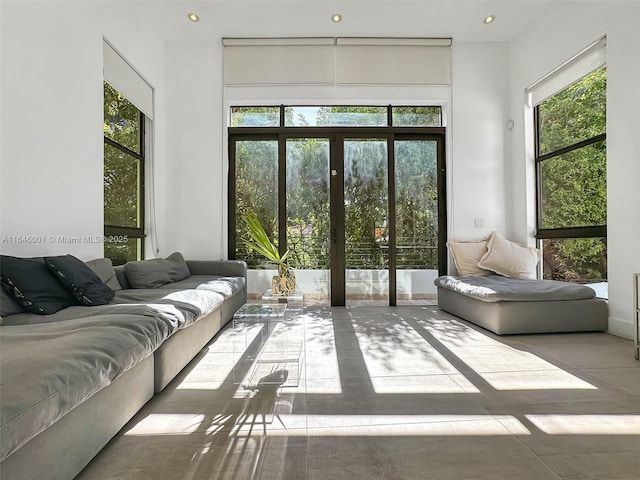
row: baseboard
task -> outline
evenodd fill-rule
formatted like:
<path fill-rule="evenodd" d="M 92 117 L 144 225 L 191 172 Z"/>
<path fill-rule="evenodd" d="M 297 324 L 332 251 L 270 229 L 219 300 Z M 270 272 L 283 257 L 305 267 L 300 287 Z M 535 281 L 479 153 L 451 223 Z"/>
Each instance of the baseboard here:
<path fill-rule="evenodd" d="M 634 339 L 634 327 L 632 322 L 625 320 L 609 317 L 608 322 L 608 328 L 607 332 L 614 335 L 630 339 Z"/>

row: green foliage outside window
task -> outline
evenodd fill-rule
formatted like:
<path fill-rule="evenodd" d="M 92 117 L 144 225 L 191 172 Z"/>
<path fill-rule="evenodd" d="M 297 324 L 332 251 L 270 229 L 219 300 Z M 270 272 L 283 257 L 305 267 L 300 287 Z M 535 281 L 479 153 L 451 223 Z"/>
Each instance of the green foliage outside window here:
<path fill-rule="evenodd" d="M 315 138 L 287 139 L 286 163 L 287 219 L 287 246 L 290 252 L 289 262 L 292 267 L 298 269 L 329 269 L 330 262 L 329 157 L 329 140 Z"/>
<path fill-rule="evenodd" d="M 249 210 L 253 210 L 270 239 L 277 243 L 278 233 L 277 229 L 278 205 L 278 142 L 274 140 L 256 141 L 236 141 L 236 154 L 235 158 L 236 168 L 236 258 L 245 260 L 251 268 L 267 267 L 262 256 L 247 248 L 244 240 L 249 237 L 249 231 L 243 219 Z"/>
<path fill-rule="evenodd" d="M 106 82 L 104 82 L 104 136 L 120 144 L 137 153 L 140 153 L 140 124 L 141 112 L 122 95 Z"/>
<path fill-rule="evenodd" d="M 113 141 L 126 149 L 121 149 L 104 142 L 104 223 L 107 230 L 111 227 L 123 227 L 142 228 L 142 206 L 141 189 L 142 161 L 127 151 L 127 149 L 139 155 L 142 151 L 141 138 L 141 112 L 109 84 L 104 81 L 104 122 L 103 127 L 104 137 Z M 107 231 L 107 239 L 104 244 L 104 255 L 116 265 L 140 259 L 142 243 L 140 238 L 129 238 L 125 235 L 112 236 L 116 240 L 109 240 L 110 236 Z"/>
<path fill-rule="evenodd" d="M 330 140 L 326 138 L 288 138 L 286 142 L 286 235 L 290 266 L 296 269 L 330 269 L 330 234 L 329 161 Z M 345 232 L 347 269 L 387 269 L 389 244 L 387 182 L 387 139 L 351 139 L 344 142 L 345 166 Z M 438 269 L 438 227 L 437 154 L 436 141 L 416 140 L 395 141 L 396 169 L 396 204 L 397 268 Z M 245 260 L 251 268 L 273 268 L 262 257 L 247 249 L 244 240 L 249 235 L 242 218 L 248 210 L 254 210 L 271 240 L 278 243 L 278 140 L 249 140 L 245 138 L 235 141 L 236 258 Z M 284 107 L 285 124 L 291 126 L 336 126 L 339 122 L 363 125 L 387 125 L 386 107 Z M 279 125 L 278 107 L 233 107 L 232 112 L 232 126 Z M 440 124 L 440 107 L 393 107 L 401 123 L 414 126 Z"/>
<path fill-rule="evenodd" d="M 540 203 L 542 224 L 539 229 L 555 228 L 601 226 L 606 225 L 607 188 L 606 183 L 606 141 L 601 140 L 557 156 L 553 156 L 542 161 L 541 172 L 541 194 Z M 550 154 L 564 148 L 606 133 L 606 67 L 602 67 L 559 93 L 543 101 L 539 106 L 539 145 L 540 155 Z M 547 239 L 543 242 L 544 264 L 544 277 L 548 278 L 581 282 L 606 278 L 606 242 L 598 238 Z"/>

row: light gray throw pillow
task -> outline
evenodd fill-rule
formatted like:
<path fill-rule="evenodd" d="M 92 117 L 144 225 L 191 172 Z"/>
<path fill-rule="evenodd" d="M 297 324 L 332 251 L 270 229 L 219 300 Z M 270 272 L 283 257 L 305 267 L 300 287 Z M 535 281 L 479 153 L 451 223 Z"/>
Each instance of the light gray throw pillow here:
<path fill-rule="evenodd" d="M 122 288 L 117 278 L 116 273 L 113 267 L 111 259 L 107 258 L 99 258 L 85 262 L 98 276 L 102 282 L 115 291 L 117 290 L 121 290 Z"/>
<path fill-rule="evenodd" d="M 129 262 L 124 265 L 124 270 L 128 281 L 133 288 L 157 288 L 168 283 L 182 280 L 190 276 L 191 274 L 181 253 L 175 252 L 165 259 L 152 259 L 140 261 Z"/>

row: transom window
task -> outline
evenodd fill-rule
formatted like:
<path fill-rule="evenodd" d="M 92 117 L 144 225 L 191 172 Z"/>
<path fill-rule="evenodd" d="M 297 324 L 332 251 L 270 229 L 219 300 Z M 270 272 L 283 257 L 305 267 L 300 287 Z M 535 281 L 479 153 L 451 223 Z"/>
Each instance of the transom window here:
<path fill-rule="evenodd" d="M 442 110 L 440 106 L 292 106 L 279 107 L 265 106 L 261 107 L 231 107 L 231 127 L 276 127 L 280 126 L 293 127 L 384 127 L 388 126 L 405 127 L 442 127 Z"/>

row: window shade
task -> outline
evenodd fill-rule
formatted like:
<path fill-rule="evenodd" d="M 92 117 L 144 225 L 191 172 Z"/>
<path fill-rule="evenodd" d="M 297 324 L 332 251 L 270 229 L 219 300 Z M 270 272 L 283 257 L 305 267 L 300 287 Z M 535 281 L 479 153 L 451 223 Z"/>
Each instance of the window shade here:
<path fill-rule="evenodd" d="M 451 58 L 450 49 L 451 41 L 447 39 L 417 39 L 401 38 L 397 39 L 367 38 L 337 38 L 336 76 L 338 84 L 387 84 L 410 85 L 445 85 L 451 83 Z"/>
<path fill-rule="evenodd" d="M 530 106 L 535 106 L 539 104 L 547 98 L 559 92 L 568 86 L 597 69 L 606 63 L 606 37 L 603 37 L 588 47 L 568 61 L 534 84 L 526 89 L 529 97 Z"/>
<path fill-rule="evenodd" d="M 103 42 L 103 72 L 104 78 L 108 83 L 146 115 L 148 118 L 153 119 L 153 89 L 123 57 L 105 40 Z"/>
<path fill-rule="evenodd" d="M 270 39 L 223 39 L 224 51 L 224 84 L 229 85 L 294 84 L 334 84 L 334 38 L 272 38 Z"/>
<path fill-rule="evenodd" d="M 224 51 L 224 85 L 320 84 L 386 84 L 409 85 L 446 85 L 451 83 L 451 39 L 407 38 L 345 38 L 322 37 L 318 38 L 277 38 L 253 39 L 229 38 L 223 39 Z"/>

